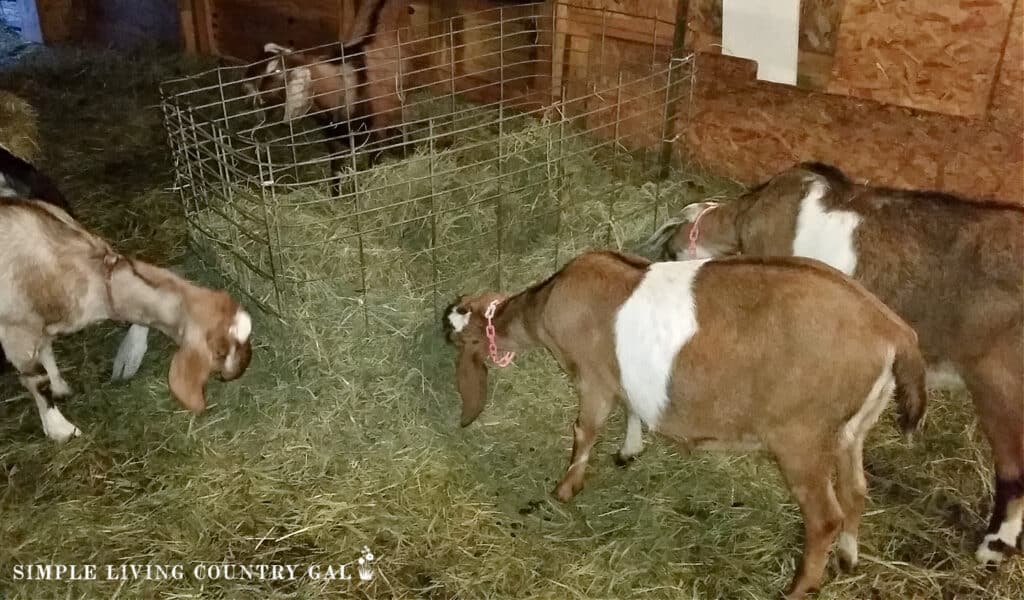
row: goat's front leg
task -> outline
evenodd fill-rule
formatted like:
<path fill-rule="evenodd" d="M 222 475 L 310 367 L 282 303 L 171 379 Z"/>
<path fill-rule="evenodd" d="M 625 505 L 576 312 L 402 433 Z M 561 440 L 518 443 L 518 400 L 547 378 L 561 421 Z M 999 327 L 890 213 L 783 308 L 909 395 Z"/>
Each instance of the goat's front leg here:
<path fill-rule="evenodd" d="M 52 341 L 47 341 L 42 347 L 39 352 L 39 361 L 49 379 L 49 387 L 51 395 L 55 398 L 63 398 L 71 395 L 71 389 L 61 375 L 55 359 L 52 347 Z"/>
<path fill-rule="evenodd" d="M 28 390 L 35 400 L 45 434 L 52 440 L 61 443 L 65 442 L 72 438 L 81 435 L 81 430 L 66 419 L 56 405 L 54 400 L 55 396 L 49 381 L 49 376 L 44 373 L 40 374 L 37 370 L 37 374 L 30 374 L 22 373 L 20 380 L 23 386 Z"/>
<path fill-rule="evenodd" d="M 585 470 L 597 435 L 608 416 L 614 404 L 616 395 L 614 388 L 609 386 L 603 386 L 598 378 L 581 376 L 577 383 L 580 404 L 578 417 L 573 428 L 573 448 L 569 466 L 562 480 L 554 492 L 556 497 L 563 502 L 571 499 L 582 489 Z"/>
<path fill-rule="evenodd" d="M 58 395 L 54 388 L 52 375 L 48 374 L 49 369 L 41 362 L 51 362 L 58 381 L 62 382 L 53 357 L 51 343 L 48 339 L 44 341 L 38 352 L 36 348 L 40 338 L 25 331 L 8 329 L 3 334 L 2 346 L 10 361 L 19 372 L 22 385 L 26 388 L 35 400 L 45 434 L 54 441 L 63 442 L 82 433 L 80 429 L 66 419 L 56 406 L 55 399 Z"/>
<path fill-rule="evenodd" d="M 130 379 L 137 373 L 148 347 L 148 328 L 142 325 L 132 324 L 125 335 L 114 358 L 111 380 Z"/>
<path fill-rule="evenodd" d="M 619 451 L 615 457 L 616 464 L 620 466 L 627 466 L 643 449 L 644 444 L 642 433 L 641 418 L 627 408 L 627 419 L 625 439 Z"/>

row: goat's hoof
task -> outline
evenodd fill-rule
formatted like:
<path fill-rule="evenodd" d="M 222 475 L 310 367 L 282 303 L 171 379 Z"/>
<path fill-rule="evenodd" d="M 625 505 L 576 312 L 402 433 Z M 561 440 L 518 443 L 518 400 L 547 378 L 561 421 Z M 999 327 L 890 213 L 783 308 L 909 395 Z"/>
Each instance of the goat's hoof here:
<path fill-rule="evenodd" d="M 817 586 L 802 589 L 791 584 L 789 591 L 784 592 L 783 597 L 787 600 L 803 600 L 808 594 L 816 594 L 819 590 Z"/>
<path fill-rule="evenodd" d="M 560 501 L 564 503 L 571 501 L 576 494 L 578 490 L 573 488 L 575 487 L 570 484 L 562 483 L 554 490 L 553 495 Z"/>
<path fill-rule="evenodd" d="M 65 420 L 62 424 L 52 423 L 48 426 L 44 426 L 44 432 L 49 439 L 59 444 L 65 443 L 71 439 L 80 436 L 82 433 L 80 429 L 69 422 Z"/>
<path fill-rule="evenodd" d="M 1017 544 L 1011 545 L 999 537 L 995 532 L 991 534 L 986 534 L 978 548 L 975 555 L 977 561 L 982 565 L 992 568 L 998 567 L 1009 555 L 1015 552 Z"/>
<path fill-rule="evenodd" d="M 636 455 L 624 455 L 620 452 L 617 452 L 614 456 L 614 462 L 617 466 L 622 467 L 626 467 L 630 465 L 636 459 Z"/>
<path fill-rule="evenodd" d="M 838 545 L 836 555 L 838 565 L 841 571 L 849 573 L 853 571 L 858 563 L 858 551 L 857 538 L 850 534 L 845 532 L 841 532 L 838 541 Z"/>

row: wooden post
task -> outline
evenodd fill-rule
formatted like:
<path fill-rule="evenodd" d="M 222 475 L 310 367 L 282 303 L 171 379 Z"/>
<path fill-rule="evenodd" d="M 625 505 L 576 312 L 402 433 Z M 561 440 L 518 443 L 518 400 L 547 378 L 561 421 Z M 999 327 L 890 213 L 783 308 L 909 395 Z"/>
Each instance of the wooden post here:
<path fill-rule="evenodd" d="M 194 17 L 195 29 L 195 46 L 198 53 L 210 55 L 217 55 L 219 50 L 217 46 L 212 17 L 212 5 L 215 0 L 191 0 Z"/>
<path fill-rule="evenodd" d="M 552 87 L 551 92 L 553 103 L 562 100 L 562 83 L 564 72 L 565 53 L 567 42 L 567 32 L 569 24 L 568 17 L 569 7 L 561 1 L 556 0 L 553 4 L 553 18 L 552 29 L 553 33 L 551 62 L 552 66 Z"/>
<path fill-rule="evenodd" d="M 339 8 L 338 14 L 339 18 L 338 23 L 338 39 L 342 41 L 347 39 L 350 34 L 353 21 L 354 21 L 356 12 L 355 0 L 338 0 Z"/>
<path fill-rule="evenodd" d="M 45 44 L 52 44 L 72 41 L 76 32 L 76 20 L 72 2 L 68 0 L 36 0 L 35 4 L 41 36 Z"/>
<path fill-rule="evenodd" d="M 187 54 L 194 54 L 197 52 L 197 41 L 195 16 L 193 0 L 178 0 L 179 22 L 183 45 Z"/>
<path fill-rule="evenodd" d="M 669 67 L 668 80 L 667 103 L 661 148 L 659 177 L 663 179 L 668 176 L 675 135 L 675 124 L 678 114 L 678 97 L 681 86 L 681 76 L 676 72 L 679 67 L 679 61 L 685 53 L 685 39 L 687 23 L 689 0 L 677 0 L 675 31 L 673 42 L 673 48 Z"/>

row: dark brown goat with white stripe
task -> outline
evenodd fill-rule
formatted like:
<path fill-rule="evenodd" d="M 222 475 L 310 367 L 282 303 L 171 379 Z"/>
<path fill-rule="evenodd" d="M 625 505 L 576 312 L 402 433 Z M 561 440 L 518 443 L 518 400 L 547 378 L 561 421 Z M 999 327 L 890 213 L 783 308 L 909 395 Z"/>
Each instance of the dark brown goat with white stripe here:
<path fill-rule="evenodd" d="M 331 169 L 336 173 L 344 166 L 340 157 L 354 149 L 361 149 L 371 143 L 381 146 L 397 143 L 399 138 L 394 128 L 401 120 L 402 73 L 408 72 L 400 55 L 398 33 L 382 28 L 383 13 L 403 9 L 408 0 L 365 0 L 361 5 L 346 40 L 325 54 L 302 53 L 275 43 L 266 43 L 263 50 L 272 57 L 252 65 L 246 73 L 245 89 L 262 106 L 284 105 L 284 121 L 308 115 L 317 121 L 323 131 L 328 149 L 332 156 Z"/>
<path fill-rule="evenodd" d="M 1024 269 L 1024 207 L 977 201 L 946 194 L 895 189 L 856 184 L 833 166 L 807 162 L 778 174 L 733 202 L 692 204 L 660 230 L 650 242 L 669 257 L 720 256 L 740 253 L 753 256 L 794 255 L 819 259 L 851 275 L 915 328 L 930 369 L 930 384 L 936 387 L 967 386 L 995 460 L 995 495 L 989 527 L 975 555 L 981 563 L 1000 563 L 1015 547 L 1024 548 Z"/>
<path fill-rule="evenodd" d="M 510 298 L 493 292 L 460 299 L 445 312 L 444 325 L 458 349 L 457 382 L 463 403 L 462 426 L 470 424 L 481 412 L 487 391 L 487 359 L 499 360 L 497 352 L 546 347 L 571 378 L 579 394 L 579 413 L 573 429 L 573 447 L 569 468 L 554 493 L 567 502 L 582 488 L 585 470 L 599 430 L 617 401 L 624 401 L 630 414 L 687 449 L 764 448 L 773 455 L 802 511 L 806 537 L 802 562 L 789 590 L 789 598 L 799 598 L 820 584 L 831 545 L 840 529 L 839 557 L 851 567 L 857 562 L 857 534 L 866 494 L 861 454 L 865 437 L 894 393 L 898 396 L 903 430 L 913 430 L 925 412 L 924 365 L 913 330 L 860 285 L 818 261 L 791 258 L 651 263 L 642 258 L 607 252 L 581 254 L 548 280 Z"/>

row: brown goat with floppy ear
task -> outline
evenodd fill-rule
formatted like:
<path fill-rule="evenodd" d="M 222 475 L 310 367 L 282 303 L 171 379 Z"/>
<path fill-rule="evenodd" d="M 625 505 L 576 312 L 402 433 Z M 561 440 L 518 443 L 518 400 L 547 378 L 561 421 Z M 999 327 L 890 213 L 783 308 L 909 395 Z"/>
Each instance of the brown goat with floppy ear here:
<path fill-rule="evenodd" d="M 670 258 L 689 259 L 692 238 L 704 257 L 741 253 L 748 256 L 801 256 L 821 260 L 855 279 L 915 328 L 930 369 L 929 378 L 932 388 L 968 388 L 981 428 L 992 449 L 995 469 L 994 495 L 988 528 L 975 553 L 980 563 L 1000 563 L 1024 544 L 1024 290 L 1024 207 L 970 199 L 937 192 L 894 189 L 856 183 L 835 167 L 818 163 L 804 163 L 782 171 L 735 200 L 718 204 L 697 223 L 695 217 L 707 203 L 692 206 L 661 228 L 649 243 Z"/>
<path fill-rule="evenodd" d="M 801 598 L 820 584 L 833 540 L 839 534 L 839 558 L 851 568 L 857 561 L 857 539 L 866 493 L 861 457 L 866 436 L 893 395 L 897 394 L 902 430 L 915 429 L 925 411 L 924 366 L 913 330 L 859 285 L 822 263 L 803 259 L 736 259 L 652 264 L 642 258 L 609 252 L 589 252 L 576 258 L 548 280 L 508 298 L 493 293 L 461 298 L 445 312 L 443 326 L 458 350 L 456 377 L 463 403 L 461 425 L 469 425 L 482 412 L 487 390 L 487 362 L 504 362 L 502 354 L 541 345 L 552 354 L 571 379 L 579 395 L 579 413 L 573 428 L 573 447 L 568 467 L 554 494 L 566 502 L 582 489 L 585 471 L 599 430 L 617 402 L 625 402 L 631 418 L 677 442 L 683 449 L 766 449 L 775 459 L 804 516 L 805 540 L 803 559 L 789 590 L 789 599 Z"/>
<path fill-rule="evenodd" d="M 195 286 L 168 271 L 131 259 L 126 259 L 112 272 L 111 283 L 128 294 L 137 294 L 145 299 L 144 305 L 151 311 L 157 306 L 158 319 L 177 322 L 173 328 L 156 325 L 179 343 L 179 348 L 172 360 L 169 372 L 169 386 L 175 399 L 190 411 L 201 412 L 206 408 L 205 385 L 211 374 L 217 371 L 226 382 L 239 377 L 247 368 L 251 359 L 251 318 L 234 299 L 224 292 Z M 181 313 L 172 319 L 159 314 L 165 311 Z M 169 301 L 174 303 L 177 296 L 180 300 L 177 307 L 164 305 Z M 122 308 L 125 313 L 133 309 Z"/>
<path fill-rule="evenodd" d="M 36 401 L 45 434 L 55 441 L 65 441 L 80 434 L 80 430 L 65 418 L 54 402 L 71 392 L 58 371 L 52 348 L 52 340 L 102 320 L 124 321 L 158 329 L 180 345 L 169 370 L 169 387 L 177 402 L 195 413 L 206 409 L 204 386 L 211 374 L 218 373 L 227 381 L 243 375 L 251 360 L 252 317 L 225 292 L 196 286 L 170 271 L 118 254 L 106 241 L 86 230 L 64 211 L 39 201 L 25 200 L 14 202 L 0 200 L 0 270 L 11 278 L 0 298 L 0 343 L 21 376 L 22 383 Z"/>
<path fill-rule="evenodd" d="M 463 400 L 460 424 L 464 427 L 469 425 L 477 418 L 484 408 L 487 392 L 488 373 L 486 363 L 488 356 L 487 339 L 469 335 L 455 335 L 462 332 L 474 314 L 480 319 L 485 313 L 489 304 L 494 301 L 503 302 L 506 297 L 498 294 L 485 294 L 473 299 L 463 296 L 444 311 L 447 316 L 443 324 L 447 338 L 459 348 L 457 363 L 457 384 L 460 395 Z"/>

